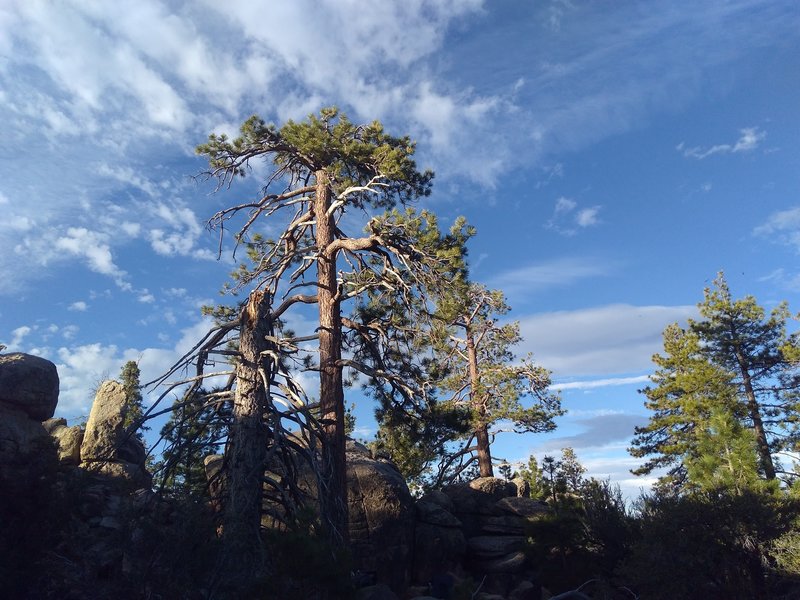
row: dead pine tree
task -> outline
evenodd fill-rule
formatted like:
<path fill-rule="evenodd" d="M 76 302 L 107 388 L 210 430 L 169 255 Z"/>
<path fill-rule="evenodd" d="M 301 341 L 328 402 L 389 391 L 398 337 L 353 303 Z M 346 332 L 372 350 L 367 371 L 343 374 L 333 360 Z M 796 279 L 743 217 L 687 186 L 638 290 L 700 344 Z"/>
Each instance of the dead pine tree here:
<path fill-rule="evenodd" d="M 270 294 L 255 289 L 249 296 L 241 311 L 239 326 L 239 356 L 235 366 L 236 384 L 225 459 L 226 479 L 226 494 L 223 508 L 222 569 L 226 579 L 233 581 L 266 575 L 270 570 L 269 557 L 264 554 L 260 536 L 263 477 L 266 465 L 268 430 L 264 417 L 268 412 L 268 401 L 273 374 L 273 358 L 275 354 L 274 335 L 270 313 Z"/>

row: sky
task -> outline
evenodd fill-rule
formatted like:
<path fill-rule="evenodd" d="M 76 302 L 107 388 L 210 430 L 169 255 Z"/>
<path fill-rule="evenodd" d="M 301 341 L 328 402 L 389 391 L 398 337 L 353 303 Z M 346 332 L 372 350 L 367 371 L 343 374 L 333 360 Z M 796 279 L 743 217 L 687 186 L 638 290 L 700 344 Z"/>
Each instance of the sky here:
<path fill-rule="evenodd" d="M 382 121 L 389 132 L 416 139 L 418 164 L 436 171 L 433 194 L 421 203 L 447 223 L 463 214 L 479 231 L 469 245 L 472 278 L 505 292 L 526 341 L 517 349 L 550 370 L 567 412 L 551 435 L 499 435 L 493 454 L 515 462 L 573 447 L 590 475 L 618 482 L 629 496 L 653 482 L 628 473 L 638 463 L 626 453 L 635 426 L 648 421 L 642 394 L 665 325 L 693 317 L 705 288 L 722 269 L 736 297 L 752 294 L 767 308 L 784 299 L 800 310 L 800 5 L 794 0 L 669 1 L 491 0 L 325 0 L 194 2 L 123 0 L 112 2 L 4 0 L 0 9 L 0 340 L 10 350 L 42 355 L 56 363 L 62 386 L 57 414 L 77 422 L 88 414 L 95 386 L 106 377 L 116 377 L 125 360 L 138 360 L 145 380 L 154 379 L 197 342 L 210 325 L 200 317 L 199 306 L 221 301 L 218 291 L 235 265 L 229 247 L 204 225 L 222 206 L 253 198 L 266 166 L 219 194 L 200 174 L 205 164 L 193 151 L 212 132 L 233 134 L 252 113 L 278 125 L 335 104 L 357 122 Z M 369 403 L 351 389 L 360 435 L 373 434 Z"/>

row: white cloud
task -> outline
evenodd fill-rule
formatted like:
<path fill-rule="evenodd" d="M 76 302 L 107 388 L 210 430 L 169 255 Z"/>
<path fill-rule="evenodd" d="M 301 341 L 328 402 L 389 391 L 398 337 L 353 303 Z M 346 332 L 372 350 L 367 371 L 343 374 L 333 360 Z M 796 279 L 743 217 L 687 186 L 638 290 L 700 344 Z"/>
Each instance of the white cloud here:
<path fill-rule="evenodd" d="M 61 328 L 62 337 L 67 340 L 71 340 L 74 339 L 79 331 L 79 327 L 75 325 L 68 325 Z"/>
<path fill-rule="evenodd" d="M 9 200 L 7 196 L 1 191 L 0 192 L 0 205 L 4 205 L 9 203 Z"/>
<path fill-rule="evenodd" d="M 9 352 L 19 351 L 23 348 L 21 345 L 25 337 L 29 335 L 33 330 L 33 328 L 28 326 L 20 326 L 11 332 L 12 336 L 11 340 L 6 344 L 7 348 L 6 351 Z"/>
<path fill-rule="evenodd" d="M 139 294 L 138 299 L 139 302 L 149 304 L 155 302 L 155 296 L 146 290 L 142 290 Z"/>
<path fill-rule="evenodd" d="M 608 376 L 652 370 L 651 356 L 662 349 L 662 331 L 671 322 L 684 322 L 687 318 L 697 316 L 696 306 L 635 306 L 623 304 L 612 305 L 572 311 L 558 311 L 527 316 L 520 319 L 520 326 L 523 342 L 518 350 L 520 354 L 533 351 L 537 363 L 553 371 L 556 377 Z"/>
<path fill-rule="evenodd" d="M 137 173 L 132 167 L 119 165 L 113 165 L 103 162 L 96 167 L 97 173 L 133 187 L 142 191 L 150 197 L 156 197 L 158 194 L 158 185 Z"/>
<path fill-rule="evenodd" d="M 578 228 L 582 229 L 597 225 L 601 222 L 598 216 L 602 206 L 598 205 L 586 208 L 578 208 L 578 204 L 575 200 L 562 196 L 557 199 L 554 208 L 551 218 L 545 223 L 544 227 L 555 231 L 563 235 L 569 236 L 573 235 L 577 232 Z"/>
<path fill-rule="evenodd" d="M 545 262 L 541 262 L 501 273 L 488 280 L 489 287 L 503 290 L 509 298 L 517 296 L 568 285 L 584 279 L 607 276 L 616 270 L 616 266 L 608 261 L 604 262 L 593 259 L 561 258 Z"/>
<path fill-rule="evenodd" d="M 124 363 L 129 360 L 137 361 L 141 370 L 141 382 L 145 383 L 154 379 L 167 371 L 181 356 L 192 348 L 210 328 L 212 324 L 209 320 L 203 319 L 182 330 L 180 340 L 171 348 L 122 349 L 113 344 L 87 343 L 63 346 L 55 350 L 43 352 L 44 357 L 54 361 L 58 370 L 60 381 L 60 394 L 56 414 L 72 420 L 87 415 L 92 403 L 92 392 L 102 380 L 109 378 L 113 379 L 117 378 Z M 155 397 L 150 393 L 145 397 L 146 403 L 152 402 Z"/>
<path fill-rule="evenodd" d="M 578 226 L 582 228 L 588 227 L 596 225 L 600 222 L 598 216 L 599 211 L 601 207 L 599 206 L 595 206 L 590 208 L 582 209 L 575 215 L 575 221 Z"/>
<path fill-rule="evenodd" d="M 700 160 L 716 154 L 722 154 L 748 152 L 755 150 L 766 137 L 766 133 L 757 127 L 740 129 L 740 138 L 733 144 L 718 144 L 704 150 L 701 146 L 691 147 L 686 147 L 683 141 L 675 148 L 685 156 Z"/>
<path fill-rule="evenodd" d="M 89 268 L 95 272 L 112 277 L 120 287 L 126 287 L 125 280 L 127 274 L 115 264 L 109 243 L 109 236 L 103 233 L 89 230 L 82 227 L 70 227 L 64 236 L 57 238 L 54 244 L 55 248 L 85 259 Z"/>
<path fill-rule="evenodd" d="M 570 212 L 576 208 L 577 204 L 574 200 L 567 198 L 562 196 L 557 199 L 554 210 L 555 214 L 559 215 Z"/>
<path fill-rule="evenodd" d="M 84 301 L 77 301 L 68 306 L 68 310 L 72 311 L 85 312 L 88 308 L 88 304 Z"/>
<path fill-rule="evenodd" d="M 215 260 L 216 256 L 212 251 L 206 248 L 197 248 L 196 245 L 204 230 L 193 210 L 179 202 L 175 201 L 170 204 L 163 202 L 158 202 L 151 205 L 150 210 L 158 226 L 149 230 L 147 236 L 154 251 L 163 256 L 188 256 L 205 260 Z"/>
<path fill-rule="evenodd" d="M 620 386 L 645 383 L 649 381 L 649 377 L 645 375 L 641 376 L 610 378 L 582 381 L 563 382 L 555 383 L 550 386 L 551 390 L 559 391 L 564 390 L 584 390 L 605 387 Z M 573 410 L 569 413 L 574 415 Z"/>
<path fill-rule="evenodd" d="M 769 237 L 773 241 L 793 247 L 800 253 L 800 206 L 772 213 L 765 222 L 753 229 L 753 235 Z"/>

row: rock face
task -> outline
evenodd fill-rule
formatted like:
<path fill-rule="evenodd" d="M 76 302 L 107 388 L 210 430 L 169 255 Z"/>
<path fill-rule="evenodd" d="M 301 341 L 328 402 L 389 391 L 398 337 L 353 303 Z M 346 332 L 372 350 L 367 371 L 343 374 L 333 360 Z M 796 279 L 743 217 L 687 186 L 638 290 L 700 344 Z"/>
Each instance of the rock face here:
<path fill-rule="evenodd" d="M 475 580 L 484 580 L 486 592 L 506 597 L 526 580 L 535 579 L 535 575 L 524 551 L 527 541 L 525 534 L 526 526 L 530 521 L 548 513 L 546 505 L 519 494 L 524 492 L 519 482 L 509 482 L 496 478 L 479 478 L 471 482 L 454 485 L 443 489 L 452 506 L 452 513 L 463 525 L 463 532 L 466 538 L 466 553 L 462 564 Z"/>
<path fill-rule="evenodd" d="M 25 413 L 10 406 L 0 403 L 0 462 L 6 462 L 16 457 L 35 451 L 49 440 L 47 432 L 40 422 L 32 419 Z"/>
<path fill-rule="evenodd" d="M 32 419 L 40 422 L 51 418 L 54 414 L 58 399 L 59 389 L 59 379 L 55 365 L 51 362 L 40 357 L 22 353 L 0 354 L 0 403 L 20 410 Z"/>
<path fill-rule="evenodd" d="M 81 467 L 89 471 L 124 480 L 136 487 L 149 487 L 151 479 L 145 468 L 145 451 L 143 445 L 135 436 L 126 434 L 124 424 L 126 405 L 123 385 L 115 381 L 105 381 L 100 387 L 93 403 L 80 448 Z"/>
<path fill-rule="evenodd" d="M 432 501 L 427 496 L 416 503 L 416 526 L 412 577 L 415 582 L 428 582 L 438 573 L 456 570 L 466 553 L 467 545 L 461 522 L 442 506 Z"/>
<path fill-rule="evenodd" d="M 91 409 L 81 449 L 81 454 L 84 462 L 104 461 L 113 459 L 120 444 L 124 433 L 125 392 L 123 387 L 120 383 L 113 381 L 106 381 L 99 387 Z"/>
<path fill-rule="evenodd" d="M 365 573 L 375 574 L 376 581 L 387 584 L 394 590 L 404 590 L 408 584 L 414 540 L 414 527 L 415 517 L 413 501 L 404 479 L 393 464 L 371 458 L 366 448 L 359 448 L 349 444 L 347 455 L 347 470 L 349 529 L 355 567 Z"/>

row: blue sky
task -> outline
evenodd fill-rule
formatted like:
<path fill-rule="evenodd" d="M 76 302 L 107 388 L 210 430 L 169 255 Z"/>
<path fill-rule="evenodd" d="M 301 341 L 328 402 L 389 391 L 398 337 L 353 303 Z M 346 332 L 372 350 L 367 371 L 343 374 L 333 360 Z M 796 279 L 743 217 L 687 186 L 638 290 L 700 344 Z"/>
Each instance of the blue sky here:
<path fill-rule="evenodd" d="M 448 221 L 463 213 L 479 230 L 470 248 L 473 278 L 505 290 L 526 340 L 519 354 L 530 351 L 552 374 L 569 412 L 548 436 L 500 436 L 495 453 L 513 461 L 573 446 L 591 474 L 620 482 L 629 494 L 650 482 L 627 474 L 634 463 L 625 452 L 634 426 L 647 420 L 640 394 L 665 325 L 691 317 L 704 287 L 723 269 L 736 295 L 754 294 L 765 306 L 786 299 L 798 310 L 800 230 L 800 8 L 794 0 L 703 2 L 407 0 L 363 3 L 350 0 L 271 2 L 244 1 L 178 3 L 150 0 L 92 3 L 13 0 L 0 4 L 0 249 L 0 344 L 53 359 L 61 375 L 59 414 L 75 420 L 89 411 L 92 388 L 130 359 L 139 360 L 146 379 L 164 371 L 209 326 L 199 317 L 199 306 L 213 301 L 233 264 L 227 252 L 217 261 L 217 239 L 203 224 L 224 203 L 251 197 L 256 177 L 215 196 L 211 184 L 193 178 L 204 166 L 192 151 L 211 131 L 232 133 L 253 112 L 279 124 L 335 103 L 356 120 L 381 119 L 390 131 L 417 139 L 419 164 L 437 171 L 433 195 L 423 203 Z M 369 429 L 369 407 L 354 394 L 362 427 Z"/>

